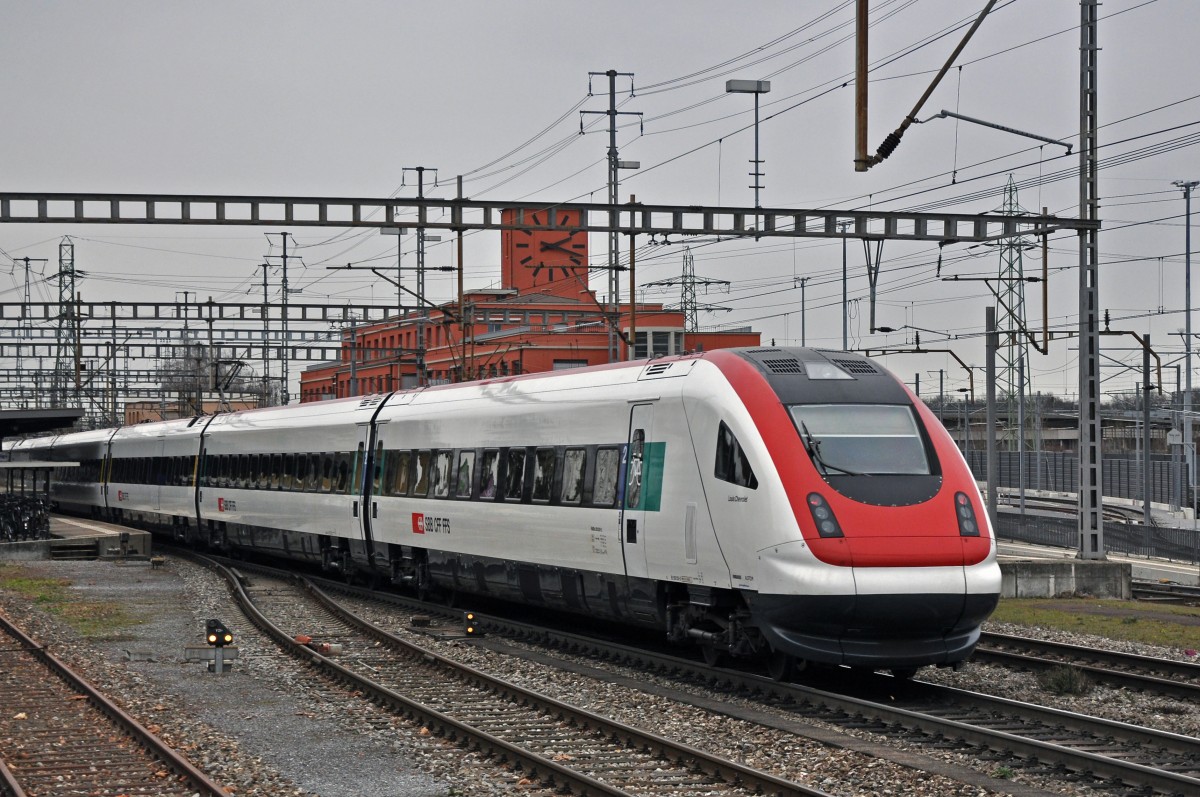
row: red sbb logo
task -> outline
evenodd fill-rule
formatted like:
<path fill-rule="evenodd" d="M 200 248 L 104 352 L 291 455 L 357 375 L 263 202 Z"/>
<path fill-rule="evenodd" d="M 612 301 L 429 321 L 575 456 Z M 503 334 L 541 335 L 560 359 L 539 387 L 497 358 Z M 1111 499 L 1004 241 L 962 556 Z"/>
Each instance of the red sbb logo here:
<path fill-rule="evenodd" d="M 236 501 L 219 497 L 218 496 L 217 503 L 218 512 L 236 511 Z"/>
<path fill-rule="evenodd" d="M 125 491 L 119 490 L 117 492 L 117 499 L 119 502 L 125 500 L 129 498 L 129 493 Z"/>
<path fill-rule="evenodd" d="M 427 517 L 422 513 L 414 513 L 412 515 L 412 532 L 415 534 L 423 534 L 427 533 L 438 534 L 450 534 L 450 519 L 441 517 Z"/>

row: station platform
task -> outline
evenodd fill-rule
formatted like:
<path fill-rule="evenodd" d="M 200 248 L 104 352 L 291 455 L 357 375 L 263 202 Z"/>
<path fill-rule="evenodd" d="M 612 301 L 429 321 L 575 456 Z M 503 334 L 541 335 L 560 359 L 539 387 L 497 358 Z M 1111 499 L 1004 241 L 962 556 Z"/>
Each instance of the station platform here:
<path fill-rule="evenodd" d="M 0 543 L 0 560 L 89 559 L 119 559 L 129 561 L 149 561 L 152 554 L 152 536 L 147 532 L 101 521 L 51 515 L 49 519 L 51 539 Z"/>

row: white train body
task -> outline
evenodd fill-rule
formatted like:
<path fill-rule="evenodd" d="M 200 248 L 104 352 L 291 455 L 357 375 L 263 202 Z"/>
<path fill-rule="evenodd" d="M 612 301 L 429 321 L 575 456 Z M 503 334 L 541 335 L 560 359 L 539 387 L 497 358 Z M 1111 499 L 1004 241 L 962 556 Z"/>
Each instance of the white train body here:
<path fill-rule="evenodd" d="M 773 655 L 776 659 L 910 670 L 926 664 L 957 664 L 969 655 L 1000 591 L 994 539 L 973 480 L 944 428 L 895 378 L 855 355 L 801 349 L 729 351 L 479 382 L 62 436 L 22 446 L 31 457 L 103 463 L 88 478 L 56 482 L 52 494 L 65 510 L 81 509 L 171 532 L 174 537 L 221 548 L 255 550 L 409 584 L 421 591 L 488 596 L 661 628 L 673 639 L 697 641 L 710 652 Z M 829 461 L 834 451 L 856 459 L 854 469 Z"/>

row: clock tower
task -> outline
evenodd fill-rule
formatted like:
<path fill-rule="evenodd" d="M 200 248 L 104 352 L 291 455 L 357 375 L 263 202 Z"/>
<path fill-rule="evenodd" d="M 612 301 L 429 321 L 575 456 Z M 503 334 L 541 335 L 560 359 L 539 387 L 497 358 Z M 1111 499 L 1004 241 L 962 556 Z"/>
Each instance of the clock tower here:
<path fill-rule="evenodd" d="M 525 229 L 502 229 L 502 288 L 515 289 L 523 293 L 544 293 L 573 298 L 588 289 L 588 238 L 586 232 L 560 229 L 580 223 L 580 213 L 576 210 L 556 210 L 557 228 L 548 228 L 548 212 L 544 209 L 523 209 L 506 208 L 502 211 L 501 220 L 504 225 L 515 224 L 522 215 Z"/>

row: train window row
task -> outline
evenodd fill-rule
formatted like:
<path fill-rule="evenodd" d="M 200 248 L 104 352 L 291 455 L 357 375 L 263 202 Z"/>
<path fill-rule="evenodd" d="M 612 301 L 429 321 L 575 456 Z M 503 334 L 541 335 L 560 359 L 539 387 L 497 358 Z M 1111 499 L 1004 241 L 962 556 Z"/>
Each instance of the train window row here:
<path fill-rule="evenodd" d="M 570 446 L 434 450 L 377 450 L 373 492 L 377 496 L 448 498 L 468 500 L 544 503 L 612 507 L 618 502 L 621 456 L 621 446 Z"/>
<path fill-rule="evenodd" d="M 135 457 L 113 458 L 110 465 L 110 473 L 108 479 L 109 483 L 121 483 L 192 487 L 194 483 L 194 456 L 170 456 L 168 457 Z"/>
<path fill-rule="evenodd" d="M 349 494 L 355 481 L 353 477 L 359 453 L 346 452 L 267 454 L 237 454 L 205 455 L 200 487 L 275 490 L 343 494 Z"/>
<path fill-rule="evenodd" d="M 381 443 L 374 458 L 372 493 L 376 496 L 547 503 L 615 507 L 620 493 L 621 446 L 544 447 L 521 447 L 474 449 L 383 449 Z M 363 451 L 356 452 L 206 455 L 199 485 L 221 489 L 256 489 L 341 494 L 355 493 L 362 482 Z"/>
<path fill-rule="evenodd" d="M 100 481 L 102 460 L 96 459 L 80 460 L 78 467 L 58 467 L 53 470 L 52 477 L 55 482 L 62 483 L 93 484 Z"/>

